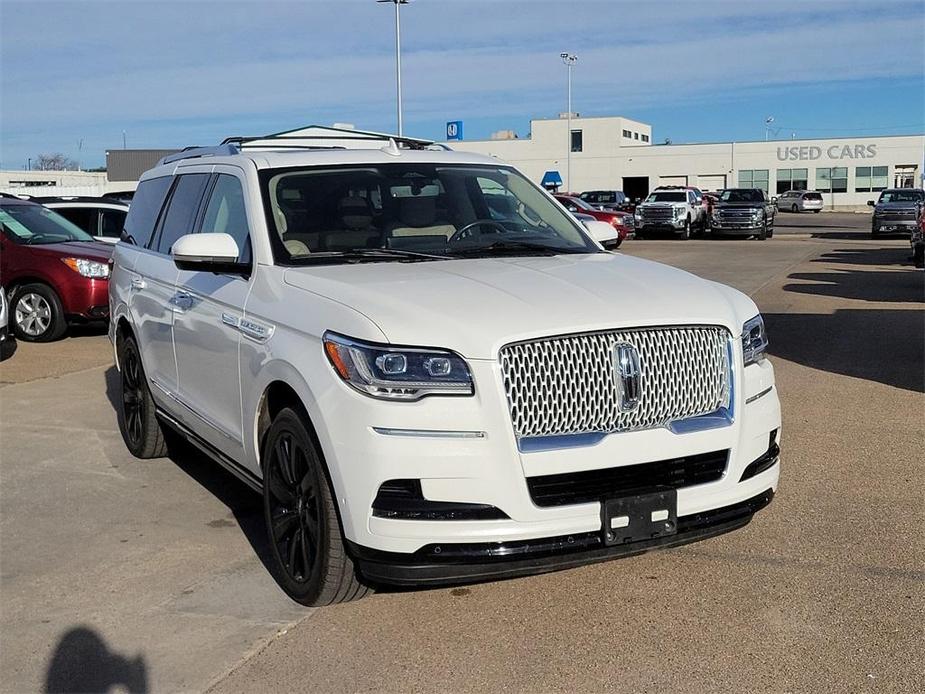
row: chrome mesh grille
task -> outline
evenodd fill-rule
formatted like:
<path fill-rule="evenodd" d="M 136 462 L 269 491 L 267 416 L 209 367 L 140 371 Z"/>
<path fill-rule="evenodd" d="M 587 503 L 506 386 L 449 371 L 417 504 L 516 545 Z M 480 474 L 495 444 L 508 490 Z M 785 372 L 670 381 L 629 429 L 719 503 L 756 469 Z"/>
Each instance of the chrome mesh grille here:
<path fill-rule="evenodd" d="M 657 428 L 673 421 L 709 413 L 729 404 L 729 358 L 727 346 L 732 335 L 724 328 L 713 326 L 685 326 L 631 330 L 624 330 L 566 336 L 510 345 L 501 349 L 500 356 L 506 394 L 515 432 L 520 438 L 598 432 L 611 432 Z M 641 372 L 641 393 L 638 408 L 622 413 L 619 404 L 619 388 L 613 355 L 614 344 L 626 341 L 638 350 Z"/>

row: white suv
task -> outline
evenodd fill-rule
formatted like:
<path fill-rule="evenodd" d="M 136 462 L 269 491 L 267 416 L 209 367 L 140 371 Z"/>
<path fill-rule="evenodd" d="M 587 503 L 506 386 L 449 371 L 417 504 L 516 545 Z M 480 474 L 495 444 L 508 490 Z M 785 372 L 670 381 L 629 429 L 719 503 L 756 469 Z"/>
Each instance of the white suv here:
<path fill-rule="evenodd" d="M 603 251 L 558 203 L 518 171 L 491 158 L 466 153 L 395 147 L 381 149 L 265 151 L 234 146 L 175 154 L 142 177 L 115 253 L 111 282 L 111 335 L 121 376 L 121 429 L 128 448 L 138 457 L 163 456 L 172 435 L 185 438 L 262 494 L 276 579 L 292 598 L 307 605 L 327 604 L 360 596 L 372 585 L 458 583 L 558 569 L 697 540 L 743 526 L 771 500 L 779 479 L 780 410 L 761 317 L 752 300 L 733 289 L 657 263 Z"/>

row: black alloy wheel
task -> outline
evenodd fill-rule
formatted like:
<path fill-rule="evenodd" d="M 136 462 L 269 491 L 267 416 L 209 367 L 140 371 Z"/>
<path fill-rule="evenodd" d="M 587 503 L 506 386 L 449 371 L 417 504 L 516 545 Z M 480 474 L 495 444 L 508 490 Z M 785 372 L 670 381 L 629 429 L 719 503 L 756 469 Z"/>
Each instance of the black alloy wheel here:
<path fill-rule="evenodd" d="M 791 211 L 794 213 L 798 213 L 799 211 L 797 204 L 794 203 L 792 206 Z"/>
<path fill-rule="evenodd" d="M 118 413 L 119 426 L 126 446 L 134 456 L 142 459 L 162 457 L 168 453 L 168 445 L 166 433 L 156 416 L 156 407 L 151 395 L 146 379 L 139 349 L 133 336 L 120 338 L 118 345 L 121 387 L 121 406 Z"/>
<path fill-rule="evenodd" d="M 369 590 L 360 580 L 344 547 L 340 526 L 321 457 L 301 414 L 287 407 L 276 416 L 265 438 L 262 457 L 264 482 L 263 491 L 265 520 L 273 557 L 271 568 L 278 583 L 293 600 L 309 606 L 325 605 L 360 598 Z"/>

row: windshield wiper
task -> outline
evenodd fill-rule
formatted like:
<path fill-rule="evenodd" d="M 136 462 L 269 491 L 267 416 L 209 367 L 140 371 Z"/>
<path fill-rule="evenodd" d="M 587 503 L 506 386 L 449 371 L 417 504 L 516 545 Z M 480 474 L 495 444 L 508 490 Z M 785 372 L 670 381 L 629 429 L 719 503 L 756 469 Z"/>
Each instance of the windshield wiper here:
<path fill-rule="evenodd" d="M 453 256 L 465 256 L 485 254 L 502 254 L 507 253 L 551 256 L 561 254 L 572 254 L 593 252 L 589 250 L 561 248 L 521 241 L 497 241 L 488 245 L 455 249 L 448 252 Z"/>
<path fill-rule="evenodd" d="M 367 260 L 389 260 L 393 259 L 409 261 L 440 260 L 448 260 L 447 256 L 397 249 L 376 248 L 378 249 L 352 249 L 345 251 L 336 251 L 318 252 L 300 256 L 295 256 L 291 259 L 299 263 L 308 262 L 317 263 L 360 262 Z"/>

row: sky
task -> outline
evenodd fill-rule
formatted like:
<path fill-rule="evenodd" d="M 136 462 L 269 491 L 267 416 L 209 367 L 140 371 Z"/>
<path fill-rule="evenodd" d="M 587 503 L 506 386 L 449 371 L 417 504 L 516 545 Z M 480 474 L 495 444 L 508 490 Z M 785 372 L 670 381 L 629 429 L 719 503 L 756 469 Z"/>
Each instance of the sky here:
<path fill-rule="evenodd" d="M 558 55 L 565 50 L 579 55 L 573 74 L 573 110 L 585 116 L 622 115 L 652 124 L 654 143 L 764 140 L 766 117 L 774 116 L 772 139 L 923 133 L 925 127 L 925 0 L 691 0 L 413 0 L 402 8 L 404 134 L 442 140 L 447 120 L 463 120 L 466 139 L 487 139 L 495 130 L 511 130 L 528 136 L 531 118 L 553 117 L 566 110 L 566 70 Z M 0 169 L 20 169 L 41 153 L 63 152 L 87 168 L 104 164 L 106 149 L 129 148 L 166 148 L 217 143 L 230 135 L 259 135 L 314 124 L 352 123 L 362 129 L 395 132 L 394 7 L 371 0 L 330 0 L 213 2 L 0 0 Z"/>

